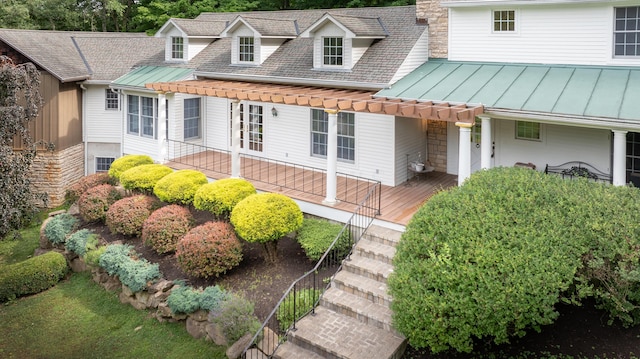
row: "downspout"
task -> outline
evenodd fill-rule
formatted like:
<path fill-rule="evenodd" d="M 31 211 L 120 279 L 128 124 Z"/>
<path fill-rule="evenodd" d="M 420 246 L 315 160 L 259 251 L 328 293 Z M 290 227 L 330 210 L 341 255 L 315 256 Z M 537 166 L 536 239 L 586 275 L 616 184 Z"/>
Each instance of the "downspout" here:
<path fill-rule="evenodd" d="M 82 137 L 83 141 L 84 161 L 84 175 L 87 176 L 88 174 L 88 148 L 86 134 L 86 129 L 87 113 L 86 106 L 87 98 L 86 100 L 87 94 L 87 88 L 83 83 L 79 83 L 80 87 L 83 91 L 82 98 Z"/>
<path fill-rule="evenodd" d="M 122 156 L 123 154 L 124 135 L 126 128 L 125 115 L 125 111 L 124 96 L 121 91 L 120 89 L 110 88 L 119 95 L 119 101 L 121 116 L 121 135 L 120 148 L 119 155 Z"/>

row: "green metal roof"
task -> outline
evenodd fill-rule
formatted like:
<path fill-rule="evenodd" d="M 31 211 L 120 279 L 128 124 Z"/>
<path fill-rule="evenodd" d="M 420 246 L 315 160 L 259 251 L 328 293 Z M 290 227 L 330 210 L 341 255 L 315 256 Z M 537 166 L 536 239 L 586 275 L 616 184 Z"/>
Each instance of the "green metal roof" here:
<path fill-rule="evenodd" d="M 438 101 L 453 103 L 483 104 L 487 113 L 493 110 L 513 110 L 555 115 L 636 120 L 640 121 L 640 67 L 544 65 L 467 62 L 456 62 L 438 59 L 431 59 L 390 87 L 377 93 L 376 97 Z"/>
<path fill-rule="evenodd" d="M 136 87 L 145 88 L 145 83 L 164 82 L 175 81 L 184 79 L 194 71 L 192 69 L 171 67 L 151 66 L 142 66 L 124 75 L 112 82 L 115 87 Z"/>

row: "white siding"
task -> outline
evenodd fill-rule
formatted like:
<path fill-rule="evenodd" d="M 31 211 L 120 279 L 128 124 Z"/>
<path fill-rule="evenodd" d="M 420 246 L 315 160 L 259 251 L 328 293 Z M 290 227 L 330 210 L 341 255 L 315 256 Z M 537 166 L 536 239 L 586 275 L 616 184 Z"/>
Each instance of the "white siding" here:
<path fill-rule="evenodd" d="M 262 63 L 281 46 L 284 41 L 283 39 L 260 39 L 260 47 L 259 51 L 260 57 L 260 63 Z"/>
<path fill-rule="evenodd" d="M 230 103 L 227 99 L 212 97 L 205 97 L 206 101 L 206 109 L 204 117 L 206 137 L 205 138 L 205 144 L 206 146 L 224 150 L 231 150 L 230 117 Z"/>
<path fill-rule="evenodd" d="M 428 32 L 429 31 L 425 30 L 405 59 L 394 75 L 390 82 L 392 84 L 396 82 L 424 63 L 428 60 L 429 53 L 428 42 Z"/>
<path fill-rule="evenodd" d="M 579 4 L 540 5 L 534 6 L 502 6 L 497 8 L 487 7 L 451 8 L 449 30 L 449 60 L 536 63 L 603 65 L 640 65 L 640 59 L 614 59 L 612 53 L 613 29 L 613 6 L 605 4 Z M 492 10 L 516 10 L 516 31 L 512 33 L 492 32 Z"/>
<path fill-rule="evenodd" d="M 423 160 L 427 157 L 426 148 L 426 121 L 424 120 L 398 117 L 395 122 L 395 186 L 407 180 L 407 176 L 412 176 L 407 171 L 408 162 L 415 161 L 419 152 Z"/>
<path fill-rule="evenodd" d="M 349 66 L 351 67 L 355 66 L 355 65 L 368 49 L 371 44 L 374 41 L 370 39 L 352 39 L 352 59 L 353 63 Z"/>
<path fill-rule="evenodd" d="M 519 140 L 515 138 L 515 121 L 492 119 L 492 126 L 495 130 L 494 140 L 495 144 L 495 167 L 502 166 L 511 167 L 517 162 L 532 163 L 536 165 L 537 170 L 543 171 L 546 165 L 558 165 L 570 161 L 584 161 L 607 173 L 611 170 L 611 135 L 609 130 L 556 125 L 552 124 L 542 124 L 542 141 Z M 458 174 L 458 148 L 459 130 L 454 124 L 449 124 L 448 146 L 448 164 L 447 173 Z"/>
<path fill-rule="evenodd" d="M 87 91 L 84 93 L 85 99 L 85 119 L 84 123 L 85 129 L 85 142 L 120 143 L 122 136 L 122 119 L 123 99 L 120 95 L 119 110 L 106 110 L 105 97 L 107 86 L 102 86 L 92 85 L 87 87 Z"/>
<path fill-rule="evenodd" d="M 394 154 L 394 126 L 395 120 L 394 116 L 366 113 L 356 113 L 355 117 L 356 125 L 356 161 L 357 167 L 354 174 L 342 169 L 339 162 L 338 171 L 349 173 L 381 181 L 383 185 L 396 186 L 394 167 L 395 167 Z"/>
<path fill-rule="evenodd" d="M 197 39 L 191 38 L 189 39 L 188 40 L 188 44 L 185 44 L 186 48 L 185 49 L 187 52 L 188 60 L 192 59 L 211 43 L 212 40 L 208 39 Z"/>
<path fill-rule="evenodd" d="M 169 30 L 165 34 L 165 61 L 174 63 L 179 62 L 183 62 L 183 60 L 176 59 L 172 59 L 172 37 L 184 37 L 184 33 L 175 27 L 171 26 Z M 189 41 L 185 38 L 183 43 L 185 52 L 187 50 L 189 45 Z"/>

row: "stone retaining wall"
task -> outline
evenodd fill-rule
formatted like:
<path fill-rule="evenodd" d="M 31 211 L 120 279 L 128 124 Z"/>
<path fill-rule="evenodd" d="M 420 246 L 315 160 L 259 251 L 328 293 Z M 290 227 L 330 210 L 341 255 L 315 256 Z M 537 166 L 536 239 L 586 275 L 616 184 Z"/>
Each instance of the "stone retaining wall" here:
<path fill-rule="evenodd" d="M 33 162 L 31 170 L 32 175 L 31 180 L 34 191 L 38 193 L 47 193 L 48 201 L 47 208 L 53 208 L 59 206 L 64 203 L 66 189 L 77 182 L 80 178 L 84 176 L 84 144 L 79 144 L 67 149 L 56 152 L 39 151 Z"/>

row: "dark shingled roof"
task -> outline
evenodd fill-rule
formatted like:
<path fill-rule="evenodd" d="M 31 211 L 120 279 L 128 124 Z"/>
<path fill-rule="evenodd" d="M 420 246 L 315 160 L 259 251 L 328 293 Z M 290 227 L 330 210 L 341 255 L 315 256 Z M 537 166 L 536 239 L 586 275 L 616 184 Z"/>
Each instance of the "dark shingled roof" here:
<path fill-rule="evenodd" d="M 386 37 L 388 34 L 382 24 L 380 17 L 362 17 L 352 16 L 332 15 L 332 17 L 351 31 L 357 36 L 370 37 Z"/>
<path fill-rule="evenodd" d="M 326 14 L 333 16 L 337 20 L 342 18 L 346 27 L 352 26 L 358 35 L 374 33 L 379 36 L 385 29 L 387 37 L 374 41 L 351 71 L 325 71 L 313 69 L 313 38 L 297 37 L 284 43 L 260 66 L 243 66 L 231 65 L 231 38 L 223 38 L 212 43 L 191 61 L 200 75 L 213 78 L 222 78 L 239 75 L 238 79 L 245 76 L 268 79 L 283 83 L 290 79 L 301 79 L 374 84 L 389 84 L 420 36 L 426 31 L 426 26 L 416 23 L 415 6 L 306 10 L 290 10 L 232 13 L 202 13 L 195 19 L 203 21 L 233 20 L 238 16 L 276 20 L 296 20 L 302 33 Z M 381 25 L 371 26 L 377 18 L 380 18 Z"/>
<path fill-rule="evenodd" d="M 226 28 L 228 24 L 228 20 L 212 21 L 203 21 L 195 19 L 182 19 L 174 18 L 170 20 L 179 28 L 187 34 L 187 36 L 202 37 L 216 37 Z"/>
<path fill-rule="evenodd" d="M 291 19 L 279 19 L 248 16 L 238 16 L 263 36 L 270 37 L 294 37 L 298 36 L 298 30 L 296 27 L 296 21 Z"/>

